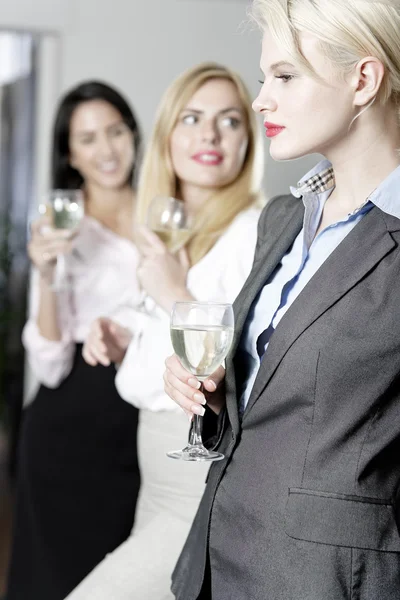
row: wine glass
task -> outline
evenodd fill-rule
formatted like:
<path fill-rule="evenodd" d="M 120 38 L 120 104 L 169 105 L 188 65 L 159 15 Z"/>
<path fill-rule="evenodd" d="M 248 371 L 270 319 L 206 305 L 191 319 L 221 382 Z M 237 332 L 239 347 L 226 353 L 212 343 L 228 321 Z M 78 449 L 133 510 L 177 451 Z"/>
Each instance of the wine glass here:
<path fill-rule="evenodd" d="M 84 200 L 82 191 L 78 189 L 68 189 L 70 190 L 55 189 L 48 192 L 43 203 L 39 205 L 39 213 L 50 217 L 53 229 L 73 230 L 77 228 L 84 216 Z M 61 254 L 57 256 L 57 260 L 52 288 L 56 290 L 61 289 L 66 286 L 66 267 L 65 256 Z"/>
<path fill-rule="evenodd" d="M 161 240 L 167 247 L 171 253 L 175 253 L 185 245 L 190 235 L 190 227 L 189 218 L 183 202 L 172 197 L 156 196 L 152 201 L 149 207 L 147 215 L 147 225 Z"/>
<path fill-rule="evenodd" d="M 234 330 L 234 318 L 232 305 L 228 304 L 208 302 L 175 302 L 171 316 L 171 338 L 174 350 L 185 368 L 189 371 L 201 382 L 214 373 L 224 360 L 229 351 L 232 342 Z M 183 450 L 168 452 L 167 455 L 172 458 L 190 461 L 214 461 L 223 459 L 224 455 L 214 451 L 209 451 L 204 447 L 201 434 L 202 418 L 198 415 L 194 415 L 193 422 L 189 444 Z"/>

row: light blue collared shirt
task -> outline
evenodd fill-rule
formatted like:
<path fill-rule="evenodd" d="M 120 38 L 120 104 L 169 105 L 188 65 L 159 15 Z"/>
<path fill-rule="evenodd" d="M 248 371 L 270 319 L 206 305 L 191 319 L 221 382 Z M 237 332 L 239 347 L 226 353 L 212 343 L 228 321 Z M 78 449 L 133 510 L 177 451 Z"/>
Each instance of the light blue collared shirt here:
<path fill-rule="evenodd" d="M 293 244 L 263 288 L 254 302 L 246 322 L 239 347 L 240 359 L 244 362 L 245 382 L 240 394 L 240 413 L 244 412 L 259 369 L 263 354 L 268 350 L 269 338 L 288 309 L 312 277 L 333 251 L 374 205 L 387 213 L 400 219 L 400 167 L 398 167 L 376 188 L 363 205 L 342 220 L 327 227 L 316 236 L 325 203 L 334 189 L 334 177 L 327 178 L 328 185 L 315 184 L 319 179 L 318 174 L 323 173 L 325 177 L 331 170 L 331 163 L 324 159 L 299 182 L 297 188 L 291 188 L 292 195 L 302 197 L 305 208 L 303 227 Z M 312 191 L 313 188 L 323 189 L 319 192 Z M 264 330 L 268 330 L 266 334 L 260 337 Z"/>

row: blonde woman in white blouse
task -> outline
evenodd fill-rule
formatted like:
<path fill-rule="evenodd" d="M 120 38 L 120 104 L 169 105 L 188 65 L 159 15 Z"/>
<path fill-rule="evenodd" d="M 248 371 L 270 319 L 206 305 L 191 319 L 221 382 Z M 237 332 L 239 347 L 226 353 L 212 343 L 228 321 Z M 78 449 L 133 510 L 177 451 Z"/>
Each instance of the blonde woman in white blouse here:
<path fill-rule="evenodd" d="M 139 279 L 148 296 L 146 313 L 127 310 L 115 315 L 115 320 L 101 319 L 95 322 L 84 348 L 84 356 L 90 364 L 108 364 L 112 360 L 121 362 L 116 379 L 117 388 L 124 399 L 140 409 L 138 440 L 141 487 L 133 531 L 129 539 L 110 555 L 68 596 L 68 600 L 166 600 L 173 597 L 169 590 L 172 571 L 188 532 L 203 492 L 208 465 L 204 463 L 185 463 L 166 458 L 166 451 L 181 447 L 188 433 L 188 421 L 163 391 L 164 360 L 172 350 L 169 333 L 169 314 L 174 301 L 191 299 L 233 302 L 250 270 L 256 243 L 263 161 L 256 122 L 252 113 L 249 95 L 240 77 L 228 69 L 213 63 L 205 63 L 187 71 L 172 84 L 162 100 L 145 160 L 138 195 L 138 210 L 142 223 L 152 198 L 158 195 L 174 196 L 183 200 L 194 222 L 193 235 L 185 249 L 176 255 L 171 254 L 153 232 L 142 226 L 137 236 L 141 259 L 138 271 Z M 129 328 L 132 337 L 128 346 L 124 341 L 127 331 L 121 324 Z"/>
<path fill-rule="evenodd" d="M 30 316 L 23 333 L 23 341 L 31 368 L 40 384 L 37 394 L 25 411 L 19 443 L 16 504 L 13 534 L 13 544 L 7 591 L 7 600 L 62 600 L 93 568 L 106 555 L 127 539 L 132 527 L 140 481 L 137 459 L 136 437 L 138 410 L 123 401 L 115 388 L 115 366 L 90 368 L 82 358 L 82 345 L 94 316 L 113 313 L 121 303 L 140 301 L 140 289 L 134 274 L 140 256 L 132 239 L 131 225 L 135 195 L 134 180 L 140 137 L 136 120 L 129 106 L 117 91 L 100 82 L 84 82 L 62 98 L 55 118 L 52 153 L 52 187 L 57 188 L 81 188 L 84 194 L 86 215 L 74 240 L 61 230 L 44 231 L 51 224 L 43 217 L 33 224 L 29 252 L 34 268 Z M 57 254 L 65 254 L 69 282 L 64 290 L 54 291 L 52 284 Z"/>

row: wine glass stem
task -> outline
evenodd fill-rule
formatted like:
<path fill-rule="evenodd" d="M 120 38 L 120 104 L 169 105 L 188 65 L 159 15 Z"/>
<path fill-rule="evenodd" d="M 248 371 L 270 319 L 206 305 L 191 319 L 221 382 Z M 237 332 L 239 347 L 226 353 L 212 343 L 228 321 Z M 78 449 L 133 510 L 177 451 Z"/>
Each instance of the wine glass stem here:
<path fill-rule="evenodd" d="M 190 446 L 203 446 L 201 431 L 202 431 L 202 417 L 199 415 L 194 415 L 190 438 Z"/>
<path fill-rule="evenodd" d="M 203 448 L 202 433 L 202 424 L 203 418 L 199 415 L 194 415 L 193 420 L 190 436 L 189 445 L 192 447 L 199 447 Z M 203 390 L 203 385 L 201 382 L 201 386 L 199 390 L 201 393 Z"/>

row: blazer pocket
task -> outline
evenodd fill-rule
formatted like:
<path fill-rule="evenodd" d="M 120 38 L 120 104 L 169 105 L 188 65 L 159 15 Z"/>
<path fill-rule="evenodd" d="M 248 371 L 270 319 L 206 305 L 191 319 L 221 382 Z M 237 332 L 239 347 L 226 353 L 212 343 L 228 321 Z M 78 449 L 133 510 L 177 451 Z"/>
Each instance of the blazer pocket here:
<path fill-rule="evenodd" d="M 366 549 L 388 552 L 400 552 L 400 537 L 397 529 L 393 504 L 389 501 L 357 496 L 324 492 L 299 488 L 290 488 L 287 504 L 285 530 L 290 537 L 301 540 L 344 547 Z"/>

